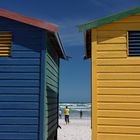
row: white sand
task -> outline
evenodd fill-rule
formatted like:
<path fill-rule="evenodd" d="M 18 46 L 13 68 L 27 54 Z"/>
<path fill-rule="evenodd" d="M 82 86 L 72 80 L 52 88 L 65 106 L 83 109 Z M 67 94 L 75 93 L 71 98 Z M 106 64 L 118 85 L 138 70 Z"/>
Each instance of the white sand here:
<path fill-rule="evenodd" d="M 83 119 L 79 120 L 81 119 L 74 119 L 70 120 L 70 124 L 68 125 L 65 124 L 64 119 L 60 119 L 59 122 L 59 123 L 62 128 L 63 129 L 58 129 L 58 140 L 91 140 L 91 121 L 89 120 Z"/>

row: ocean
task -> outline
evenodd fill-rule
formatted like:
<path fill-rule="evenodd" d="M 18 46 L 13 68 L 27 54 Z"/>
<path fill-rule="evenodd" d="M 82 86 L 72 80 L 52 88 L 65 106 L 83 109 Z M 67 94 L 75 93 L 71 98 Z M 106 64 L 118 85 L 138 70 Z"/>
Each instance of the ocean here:
<path fill-rule="evenodd" d="M 67 105 L 69 107 L 70 111 L 70 118 L 79 119 L 80 117 L 80 111 L 84 112 L 83 113 L 83 118 L 88 119 L 92 118 L 91 117 L 91 103 L 60 103 L 59 106 L 59 110 L 61 110 L 62 112 L 62 118 L 64 115 L 63 111 L 64 112 L 64 109 Z"/>

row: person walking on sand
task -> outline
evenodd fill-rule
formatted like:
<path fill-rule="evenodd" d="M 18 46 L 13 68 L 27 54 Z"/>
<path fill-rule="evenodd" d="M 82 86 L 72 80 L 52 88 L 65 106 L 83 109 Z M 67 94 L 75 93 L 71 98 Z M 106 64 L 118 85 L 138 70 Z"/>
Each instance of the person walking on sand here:
<path fill-rule="evenodd" d="M 83 113 L 81 109 L 80 112 L 80 119 L 82 119 Z"/>
<path fill-rule="evenodd" d="M 69 124 L 69 120 L 70 110 L 67 105 L 64 110 L 65 120 L 66 124 Z"/>

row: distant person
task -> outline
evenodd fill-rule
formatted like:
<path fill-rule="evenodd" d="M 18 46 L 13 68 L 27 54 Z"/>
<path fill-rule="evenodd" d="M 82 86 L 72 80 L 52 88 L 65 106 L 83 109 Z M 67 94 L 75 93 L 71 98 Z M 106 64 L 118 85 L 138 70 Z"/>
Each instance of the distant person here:
<path fill-rule="evenodd" d="M 64 110 L 65 120 L 66 124 L 69 124 L 69 120 L 70 110 L 67 105 Z"/>
<path fill-rule="evenodd" d="M 82 119 L 83 113 L 81 109 L 80 112 L 80 119 Z"/>
<path fill-rule="evenodd" d="M 62 119 L 62 112 L 63 111 L 59 110 L 59 118 Z"/>

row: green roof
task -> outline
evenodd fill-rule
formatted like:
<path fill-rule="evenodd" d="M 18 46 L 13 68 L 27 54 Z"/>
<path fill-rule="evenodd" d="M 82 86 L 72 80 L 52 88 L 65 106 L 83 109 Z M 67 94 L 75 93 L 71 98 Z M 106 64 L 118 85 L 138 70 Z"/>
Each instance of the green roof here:
<path fill-rule="evenodd" d="M 115 21 L 120 20 L 124 18 L 126 18 L 133 15 L 138 14 L 140 13 L 140 6 L 133 8 L 126 11 L 121 12 L 110 16 L 95 20 L 92 21 L 81 25 L 79 27 L 79 31 L 82 32 L 86 32 L 84 31 L 89 30 L 100 26 L 103 25 L 110 23 Z"/>

